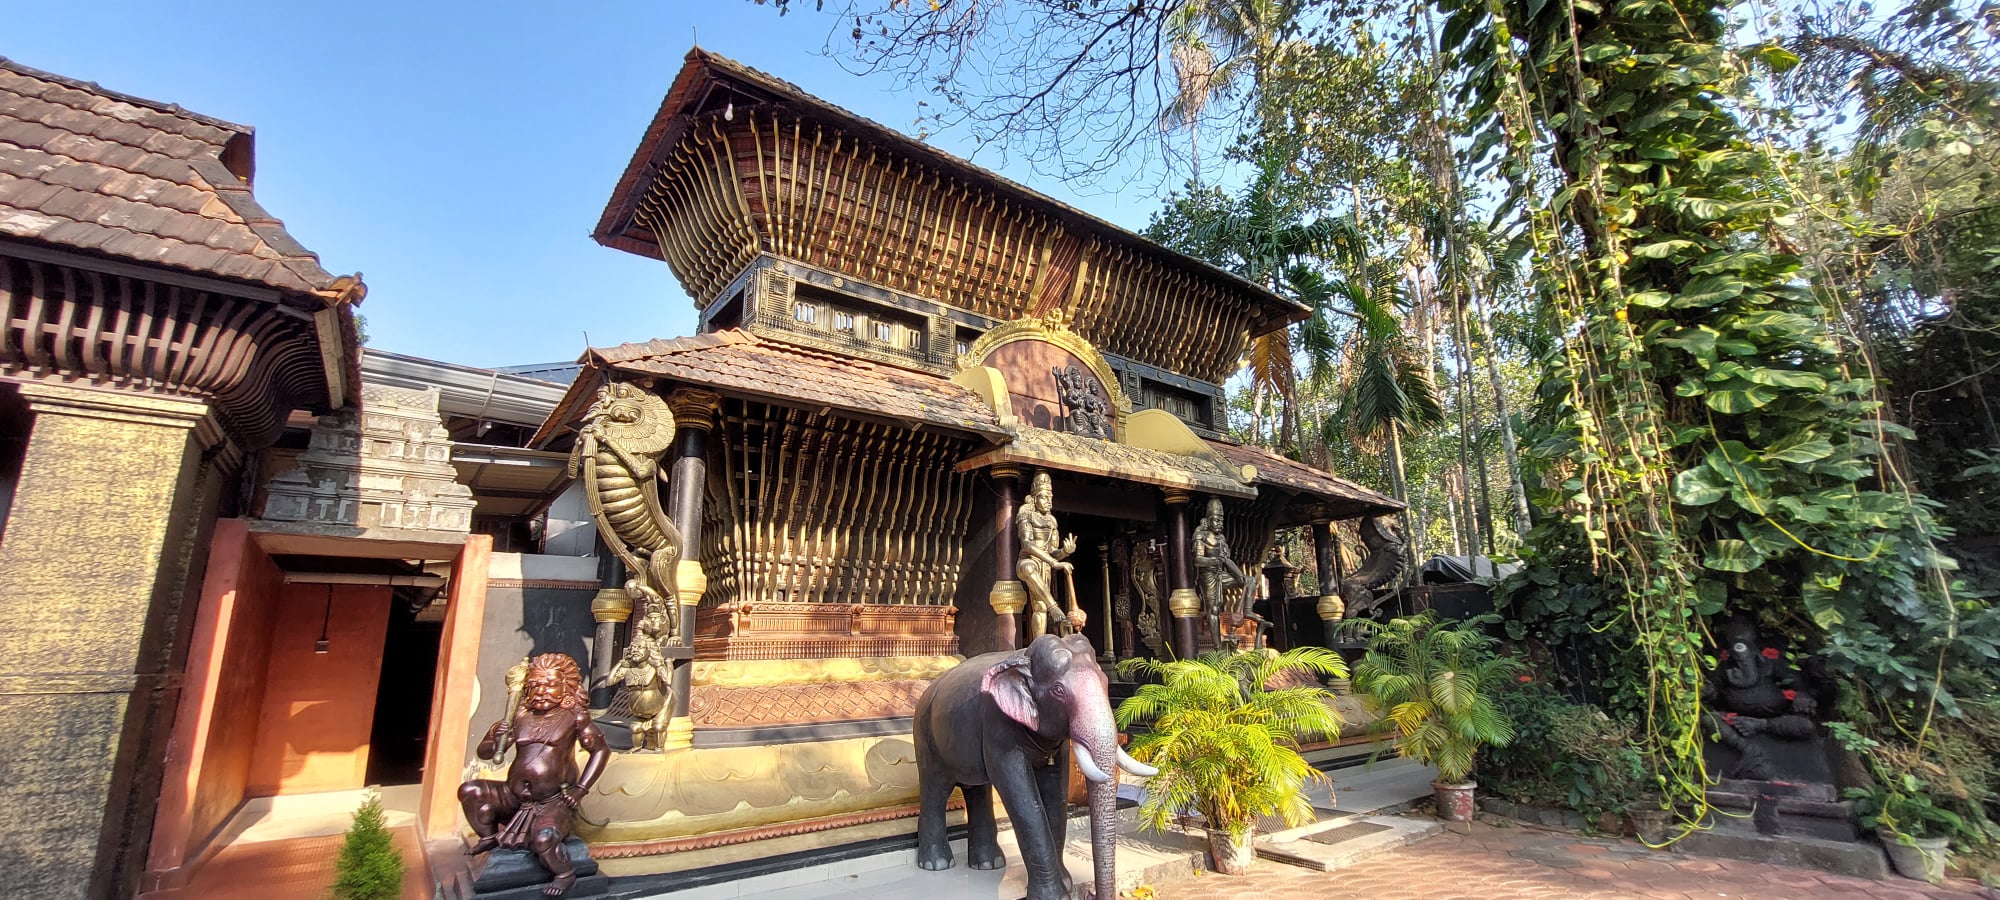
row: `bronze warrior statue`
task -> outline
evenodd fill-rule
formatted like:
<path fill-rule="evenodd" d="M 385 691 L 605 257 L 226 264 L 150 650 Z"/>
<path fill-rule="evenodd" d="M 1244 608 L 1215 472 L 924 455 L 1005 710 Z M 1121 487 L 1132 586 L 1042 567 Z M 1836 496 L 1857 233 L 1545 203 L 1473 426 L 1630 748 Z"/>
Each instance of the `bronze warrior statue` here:
<path fill-rule="evenodd" d="M 1062 636 L 1082 630 L 1086 618 L 1080 609 L 1064 612 L 1054 599 L 1051 581 L 1054 571 L 1072 572 L 1074 566 L 1066 559 L 1077 549 L 1074 535 L 1059 538 L 1058 524 L 1052 512 L 1052 484 L 1047 472 L 1034 475 L 1030 495 L 1017 512 L 1016 525 L 1019 536 L 1019 558 L 1017 564 L 1017 575 L 1030 595 L 1027 638 L 1029 642 L 1052 630 Z"/>
<path fill-rule="evenodd" d="M 582 674 L 575 660 L 563 653 L 545 653 L 530 660 L 519 709 L 492 726 L 476 749 L 481 759 L 495 760 L 511 745 L 517 750 L 505 780 L 474 779 L 461 784 L 459 795 L 466 818 L 480 839 L 465 851 L 473 856 L 500 848 L 527 850 L 554 876 L 542 893 L 553 898 L 564 895 L 577 879 L 563 844 L 570 834 L 576 807 L 603 771 L 609 757 L 609 747 L 590 717 Z M 579 746 L 589 754 L 579 773 L 575 755 Z"/>
<path fill-rule="evenodd" d="M 1241 569 L 1231 558 L 1229 546 L 1223 532 L 1223 503 L 1218 499 L 1210 499 L 1205 516 L 1196 527 L 1193 538 L 1194 561 L 1207 622 L 1214 648 L 1219 650 L 1224 648 L 1222 623 L 1229 591 L 1243 588 L 1249 583 Z"/>

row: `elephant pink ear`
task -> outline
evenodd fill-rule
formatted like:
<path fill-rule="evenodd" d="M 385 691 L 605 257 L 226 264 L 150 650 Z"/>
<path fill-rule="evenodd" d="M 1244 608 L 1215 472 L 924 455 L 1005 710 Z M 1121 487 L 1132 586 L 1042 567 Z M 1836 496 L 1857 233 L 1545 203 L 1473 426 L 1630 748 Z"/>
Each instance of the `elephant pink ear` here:
<path fill-rule="evenodd" d="M 1038 729 L 1039 713 L 1034 701 L 1029 681 L 1029 658 L 1024 654 L 1011 657 L 988 669 L 982 679 L 982 691 L 992 697 L 1002 712 L 1032 731 Z"/>

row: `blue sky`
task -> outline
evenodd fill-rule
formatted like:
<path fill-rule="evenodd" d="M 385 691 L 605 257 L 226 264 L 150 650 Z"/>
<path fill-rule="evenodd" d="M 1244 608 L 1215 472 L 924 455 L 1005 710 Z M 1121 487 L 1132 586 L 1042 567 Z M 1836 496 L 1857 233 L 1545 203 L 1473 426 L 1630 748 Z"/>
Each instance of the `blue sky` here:
<path fill-rule="evenodd" d="M 0 54 L 23 64 L 257 127 L 257 196 L 333 273 L 363 272 L 371 290 L 364 305 L 373 347 L 479 366 L 574 359 L 585 347 L 692 333 L 693 307 L 665 264 L 597 246 L 588 235 L 688 49 L 695 43 L 798 84 L 826 100 L 909 131 L 920 97 L 896 93 L 886 78 L 856 78 L 819 52 L 836 22 L 805 7 L 784 17 L 746 0 L 452 4 L 425 1 L 215 4 L 101 2 L 11 5 L 0 33 Z M 981 164 L 1126 227 L 1141 227 L 1160 202 L 1157 194 L 1080 192 L 1006 162 L 990 148 L 976 156 Z M 932 143 L 965 157 L 978 149 L 958 134 L 932 135 Z"/>

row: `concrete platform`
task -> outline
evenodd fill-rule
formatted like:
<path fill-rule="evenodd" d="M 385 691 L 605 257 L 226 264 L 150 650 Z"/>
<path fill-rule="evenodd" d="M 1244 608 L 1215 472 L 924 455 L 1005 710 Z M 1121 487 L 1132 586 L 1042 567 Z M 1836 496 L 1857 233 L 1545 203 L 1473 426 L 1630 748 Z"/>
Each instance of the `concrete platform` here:
<path fill-rule="evenodd" d="M 865 897 L 874 900 L 1010 900 L 1026 894 L 1026 876 L 1011 830 L 1003 825 L 998 841 L 1009 862 L 1004 870 L 979 871 L 965 867 L 965 840 L 952 841 L 955 868 L 933 872 L 917 868 L 914 848 L 681 890 L 636 894 L 613 893 L 634 898 L 662 897 L 671 900 L 724 900 L 753 897 L 762 900 L 802 900 Z M 1129 809 L 1123 817 L 1117 852 L 1118 885 L 1121 892 L 1137 886 L 1193 874 L 1202 864 L 1203 851 L 1140 834 Z M 1064 860 L 1080 896 L 1093 880 L 1086 816 L 1072 818 Z"/>

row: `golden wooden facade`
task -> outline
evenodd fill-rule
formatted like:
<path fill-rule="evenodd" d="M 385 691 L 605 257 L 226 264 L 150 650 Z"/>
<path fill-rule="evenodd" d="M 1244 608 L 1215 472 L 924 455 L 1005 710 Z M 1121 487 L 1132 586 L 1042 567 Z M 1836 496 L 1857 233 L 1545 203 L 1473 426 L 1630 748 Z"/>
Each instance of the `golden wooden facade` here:
<path fill-rule="evenodd" d="M 666 260 L 698 304 L 709 305 L 761 254 L 782 257 L 1002 322 L 1064 309 L 1079 334 L 1103 351 L 1216 384 L 1229 376 L 1250 339 L 1303 317 L 1303 308 L 1237 277 L 1144 241 L 1120 229 L 817 100 L 786 83 L 695 50 L 597 228 L 601 243 Z"/>

